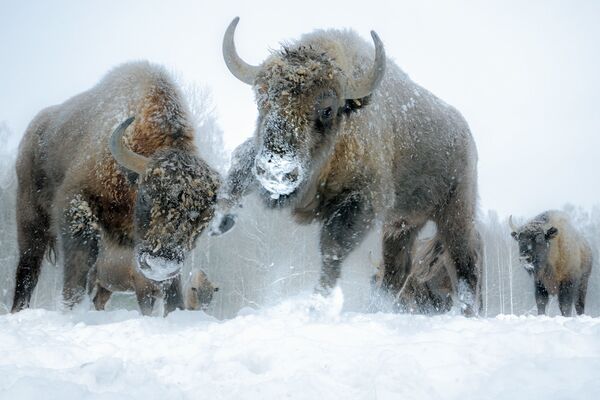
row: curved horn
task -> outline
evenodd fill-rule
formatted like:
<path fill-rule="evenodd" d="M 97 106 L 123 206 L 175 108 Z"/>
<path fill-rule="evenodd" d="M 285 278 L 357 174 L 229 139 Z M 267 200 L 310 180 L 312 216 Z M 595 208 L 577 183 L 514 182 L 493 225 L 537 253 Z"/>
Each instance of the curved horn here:
<path fill-rule="evenodd" d="M 512 231 L 517 231 L 517 228 L 514 223 L 512 219 L 512 215 L 510 215 L 508 220 L 509 226 Z"/>
<path fill-rule="evenodd" d="M 130 117 L 120 124 L 111 135 L 109 144 L 110 152 L 118 164 L 138 174 L 143 174 L 149 161 L 149 158 L 138 154 L 124 147 L 122 140 L 123 135 L 127 127 L 134 121 L 134 117 Z"/>
<path fill-rule="evenodd" d="M 237 78 L 246 84 L 253 85 L 254 81 L 259 70 L 259 67 L 251 65 L 242 60 L 237 53 L 234 42 L 234 35 L 236 27 L 239 21 L 239 17 L 235 17 L 229 25 L 224 35 L 222 49 L 224 59 L 227 66 L 231 73 Z"/>
<path fill-rule="evenodd" d="M 375 47 L 375 57 L 374 64 L 370 71 L 362 78 L 354 81 L 349 81 L 347 85 L 345 98 L 349 99 L 358 99 L 366 97 L 372 93 L 379 85 L 384 75 L 386 63 L 386 56 L 383 44 L 376 32 L 371 31 L 371 35 L 373 39 Z"/>

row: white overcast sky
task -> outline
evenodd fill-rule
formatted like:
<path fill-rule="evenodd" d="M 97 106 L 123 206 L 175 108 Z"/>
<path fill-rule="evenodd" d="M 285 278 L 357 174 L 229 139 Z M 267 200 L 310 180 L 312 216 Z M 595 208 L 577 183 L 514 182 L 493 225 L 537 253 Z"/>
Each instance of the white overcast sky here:
<path fill-rule="evenodd" d="M 230 75 L 221 59 L 222 32 L 235 15 L 242 17 L 237 32 L 238 51 L 249 62 L 257 64 L 281 42 L 317 28 L 353 28 L 366 39 L 373 28 L 383 40 L 388 55 L 417 82 L 460 110 L 469 122 L 478 147 L 481 210 L 494 209 L 504 216 L 510 213 L 527 216 L 568 202 L 588 208 L 600 202 L 600 109 L 600 1 L 410 1 L 220 1 L 52 1 L 0 0 L 0 121 L 5 121 L 14 133 L 13 146 L 37 111 L 93 86 L 112 67 L 128 60 L 146 59 L 163 64 L 185 81 L 211 87 L 228 149 L 235 147 L 253 132 L 256 113 L 250 88 Z"/>

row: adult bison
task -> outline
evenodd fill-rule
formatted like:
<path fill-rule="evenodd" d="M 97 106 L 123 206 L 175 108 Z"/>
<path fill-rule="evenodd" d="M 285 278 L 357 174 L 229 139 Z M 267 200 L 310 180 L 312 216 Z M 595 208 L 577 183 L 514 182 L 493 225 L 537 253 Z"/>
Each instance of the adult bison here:
<path fill-rule="evenodd" d="M 450 255 L 455 297 L 467 315 L 477 313 L 480 301 L 480 282 L 479 249 L 474 223 L 477 196 L 476 147 L 466 122 L 456 110 L 416 84 L 385 55 L 383 44 L 375 33 L 371 32 L 376 51 L 352 31 L 329 30 L 310 33 L 274 52 L 259 66 L 249 65 L 238 56 L 234 43 L 234 32 L 238 22 L 236 17 L 229 26 L 224 36 L 223 51 L 226 64 L 233 75 L 254 88 L 258 110 L 255 136 L 239 147 L 220 200 L 219 214 L 224 215 L 246 193 L 256 189 L 267 207 L 291 207 L 298 221 L 306 223 L 316 220 L 322 223 L 320 239 L 322 266 L 319 289 L 325 294 L 337 283 L 343 260 L 363 239 L 376 220 L 384 221 L 383 253 L 384 260 L 383 287 L 398 293 L 410 272 L 412 247 L 419 231 L 428 220 L 436 221 L 438 237 Z"/>
<path fill-rule="evenodd" d="M 520 258 L 526 269 L 534 277 L 535 296 L 538 314 L 545 314 L 549 294 L 558 295 L 559 306 L 562 316 L 571 316 L 573 302 L 578 315 L 583 314 L 585 307 L 585 300 L 588 282 L 593 260 L 590 246 L 586 240 L 571 224 L 567 215 L 559 211 L 545 211 L 518 228 L 514 224 L 511 217 L 509 221 L 512 237 L 518 242 Z"/>
<path fill-rule="evenodd" d="M 198 156 L 194 143 L 194 131 L 187 107 L 178 88 L 162 67 L 143 62 L 124 64 L 113 70 L 95 87 L 64 102 L 41 111 L 30 124 L 21 142 L 17 164 L 18 186 L 17 223 L 20 256 L 16 274 L 16 284 L 12 313 L 28 306 L 39 276 L 43 256 L 48 248 L 52 248 L 58 235 L 64 257 L 64 276 L 63 299 L 68 307 L 79 302 L 84 294 L 89 272 L 96 262 L 109 263 L 112 258 L 134 264 L 149 279 L 160 282 L 171 302 L 182 305 L 179 277 L 180 269 L 186 253 L 193 247 L 195 240 L 212 217 L 219 183 L 217 174 Z"/>

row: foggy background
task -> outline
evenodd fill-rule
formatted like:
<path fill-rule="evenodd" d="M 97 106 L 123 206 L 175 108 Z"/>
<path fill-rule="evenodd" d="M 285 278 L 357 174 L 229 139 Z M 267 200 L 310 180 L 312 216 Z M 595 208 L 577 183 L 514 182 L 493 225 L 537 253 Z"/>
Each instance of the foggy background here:
<path fill-rule="evenodd" d="M 598 259 L 600 228 L 597 173 L 600 168 L 599 146 L 600 62 L 600 2 L 432 2 L 276 2 L 109 1 L 105 2 L 56 1 L 0 1 L 0 254 L 0 309 L 6 308 L 12 299 L 17 252 L 14 221 L 14 161 L 18 142 L 28 123 L 40 109 L 62 101 L 93 86 L 108 70 L 125 61 L 144 59 L 165 65 L 181 81 L 197 115 L 199 150 L 216 167 L 225 172 L 230 151 L 253 132 L 256 112 L 250 88 L 230 75 L 221 58 L 221 41 L 225 28 L 235 15 L 242 17 L 235 36 L 239 54 L 248 62 L 258 64 L 281 42 L 318 28 L 353 28 L 366 39 L 371 28 L 377 31 L 386 46 L 386 51 L 412 79 L 461 111 L 469 123 L 479 150 L 480 223 L 485 245 L 485 315 L 534 311 L 533 284 L 517 261 L 516 247 L 505 222 L 510 213 L 525 219 L 551 208 L 566 209 L 589 239 Z M 266 212 L 250 197 L 241 211 L 236 230 L 221 238 L 204 238 L 185 268 L 203 268 L 220 289 L 209 312 L 220 317 L 233 316 L 241 307 L 267 305 L 287 296 L 312 289 L 317 280 L 319 268 L 317 226 L 295 226 L 287 211 Z M 347 261 L 342 278 L 347 310 L 362 310 L 368 302 L 369 279 L 382 256 L 377 230 Z M 32 304 L 55 309 L 61 284 L 61 268 L 45 265 Z M 600 315 L 600 277 L 595 263 L 588 293 L 588 314 Z M 136 307 L 130 296 L 121 296 L 114 303 Z M 551 299 L 550 313 L 557 314 L 556 299 Z"/>

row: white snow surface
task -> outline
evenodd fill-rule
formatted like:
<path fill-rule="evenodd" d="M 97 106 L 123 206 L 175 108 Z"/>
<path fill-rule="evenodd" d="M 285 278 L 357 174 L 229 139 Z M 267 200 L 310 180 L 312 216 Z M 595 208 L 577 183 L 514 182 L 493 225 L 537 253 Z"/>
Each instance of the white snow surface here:
<path fill-rule="evenodd" d="M 87 311 L 61 312 L 33 309 L 0 317 L 0 399 L 283 399 L 598 399 L 600 385 L 600 318 L 582 317 L 573 318 L 521 316 L 469 319 L 454 315 L 432 317 L 384 313 L 370 314 L 341 312 L 342 296 L 339 291 L 329 300 L 300 296 L 259 311 L 244 309 L 233 319 L 219 321 L 202 312 L 176 311 L 165 318 L 143 317 L 134 311 Z"/>

